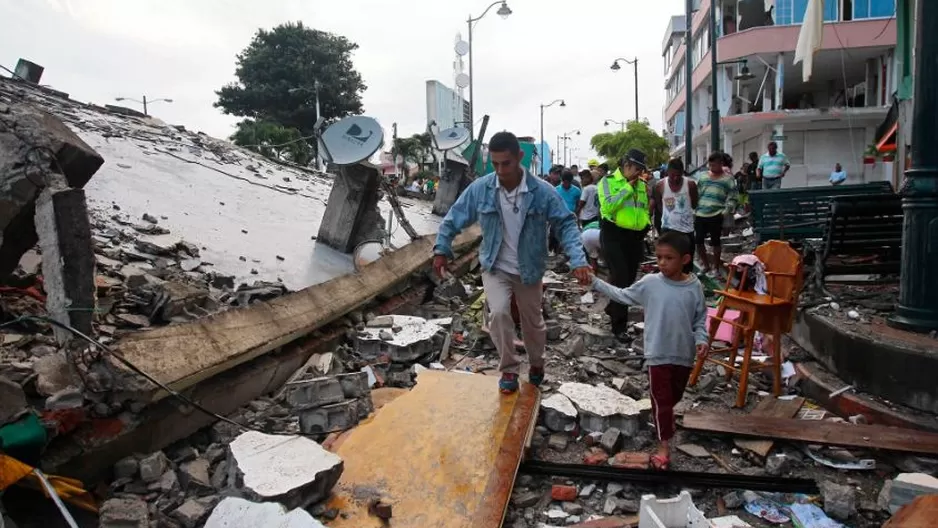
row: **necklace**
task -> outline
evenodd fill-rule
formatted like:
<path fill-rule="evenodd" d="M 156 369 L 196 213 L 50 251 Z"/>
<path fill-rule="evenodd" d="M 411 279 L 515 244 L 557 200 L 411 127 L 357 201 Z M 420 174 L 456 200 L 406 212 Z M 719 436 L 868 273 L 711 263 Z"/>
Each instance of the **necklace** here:
<path fill-rule="evenodd" d="M 505 194 L 506 201 L 512 206 L 512 212 L 516 214 L 519 213 L 519 207 L 517 204 L 518 197 L 520 193 L 518 193 L 516 188 L 514 193 L 514 197 L 512 198 L 510 193 L 506 189 L 502 188 Z"/>

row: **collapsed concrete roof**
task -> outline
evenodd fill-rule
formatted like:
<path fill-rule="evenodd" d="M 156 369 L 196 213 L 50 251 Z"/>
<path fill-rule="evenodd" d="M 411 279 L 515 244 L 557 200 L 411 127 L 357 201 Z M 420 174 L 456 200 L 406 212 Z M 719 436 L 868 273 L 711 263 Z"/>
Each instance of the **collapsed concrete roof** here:
<path fill-rule="evenodd" d="M 216 270 L 245 282 L 281 279 L 290 290 L 297 290 L 355 271 L 351 257 L 315 242 L 332 184 L 332 176 L 272 161 L 225 141 L 185 130 L 183 126 L 170 126 L 158 120 L 118 114 L 103 107 L 67 99 L 66 94 L 0 77 L 0 103 L 27 102 L 59 118 L 106 161 L 85 186 L 90 208 L 102 214 L 117 209 L 135 218 L 147 214 L 166 218 L 160 221 L 174 233 L 204 245 L 203 258 L 213 263 Z M 430 202 L 402 199 L 410 221 L 421 235 L 435 232 L 440 218 L 431 215 Z M 392 241 L 397 247 L 410 242 L 403 229 L 392 228 Z M 384 199 L 379 205 L 386 218 L 390 206 Z"/>

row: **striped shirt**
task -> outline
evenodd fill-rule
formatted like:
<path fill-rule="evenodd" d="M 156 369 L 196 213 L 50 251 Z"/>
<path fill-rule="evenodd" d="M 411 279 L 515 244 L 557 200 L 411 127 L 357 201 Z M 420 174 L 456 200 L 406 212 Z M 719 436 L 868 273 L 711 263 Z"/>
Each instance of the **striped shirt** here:
<path fill-rule="evenodd" d="M 778 151 L 773 157 L 767 153 L 762 155 L 760 158 L 758 168 L 762 169 L 763 178 L 771 179 L 780 177 L 783 175 L 785 167 L 789 165 L 789 161 L 786 155 Z"/>
<path fill-rule="evenodd" d="M 737 203 L 737 191 L 734 178 L 724 173 L 716 177 L 709 173 L 699 178 L 697 183 L 699 199 L 695 216 L 708 218 L 734 211 Z"/>

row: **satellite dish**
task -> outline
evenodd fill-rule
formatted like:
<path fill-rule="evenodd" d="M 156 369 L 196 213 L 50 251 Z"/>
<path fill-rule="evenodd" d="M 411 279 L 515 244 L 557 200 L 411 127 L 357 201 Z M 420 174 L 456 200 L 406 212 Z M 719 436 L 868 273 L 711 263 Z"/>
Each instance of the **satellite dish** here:
<path fill-rule="evenodd" d="M 357 245 L 353 252 L 353 260 L 355 271 L 360 272 L 367 265 L 376 261 L 383 256 L 385 249 L 381 241 L 364 241 Z"/>
<path fill-rule="evenodd" d="M 460 127 L 453 127 L 441 131 L 434 136 L 437 148 L 442 151 L 445 151 L 453 149 L 464 143 L 469 139 L 470 133 L 467 129 Z"/>
<path fill-rule="evenodd" d="M 460 73 L 456 75 L 455 82 L 458 88 L 465 88 L 469 86 L 470 79 L 468 75 L 464 73 Z"/>
<path fill-rule="evenodd" d="M 375 153 L 383 144 L 383 130 L 375 119 L 364 116 L 349 116 L 329 126 L 319 137 L 319 144 L 322 152 L 327 161 L 337 165 L 351 165 L 367 159 Z"/>
<path fill-rule="evenodd" d="M 467 42 L 460 39 L 456 43 L 454 47 L 456 54 L 460 56 L 466 56 L 469 52 L 469 45 Z"/>

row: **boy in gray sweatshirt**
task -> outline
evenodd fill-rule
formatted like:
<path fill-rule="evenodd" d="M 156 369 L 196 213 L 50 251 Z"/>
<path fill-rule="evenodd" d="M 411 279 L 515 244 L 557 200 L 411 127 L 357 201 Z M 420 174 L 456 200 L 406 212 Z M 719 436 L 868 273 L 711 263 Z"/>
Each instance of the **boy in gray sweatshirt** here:
<path fill-rule="evenodd" d="M 683 272 L 683 267 L 691 261 L 693 249 L 687 236 L 680 233 L 666 232 L 657 239 L 656 258 L 660 273 L 645 275 L 641 280 L 626 288 L 617 288 L 597 278 L 593 279 L 593 288 L 613 300 L 622 304 L 643 306 L 645 315 L 644 356 L 648 368 L 653 417 L 659 443 L 657 453 L 651 457 L 652 468 L 662 470 L 668 469 L 670 460 L 670 442 L 675 430 L 674 407 L 681 400 L 695 361 L 695 354 L 702 355 L 707 353 L 708 334 L 706 328 L 707 313 L 703 288 L 695 275 Z"/>

